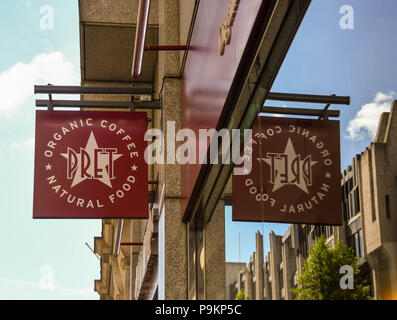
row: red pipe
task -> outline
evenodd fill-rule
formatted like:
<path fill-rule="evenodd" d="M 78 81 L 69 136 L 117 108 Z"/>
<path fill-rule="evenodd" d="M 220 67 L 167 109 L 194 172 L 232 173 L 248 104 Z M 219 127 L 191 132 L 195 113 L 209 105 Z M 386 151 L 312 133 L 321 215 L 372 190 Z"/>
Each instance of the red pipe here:
<path fill-rule="evenodd" d="M 134 49 L 132 61 L 132 77 L 135 79 L 139 77 L 141 73 L 142 69 L 142 65 L 144 49 L 144 45 L 145 41 L 148 22 L 150 7 L 151 0 L 140 0 L 139 5 L 137 21 L 136 30 Z"/>
<path fill-rule="evenodd" d="M 130 242 L 132 243 L 125 242 L 127 243 L 122 243 L 119 245 L 126 246 L 142 246 L 143 244 L 144 243 L 140 243 Z"/>
<path fill-rule="evenodd" d="M 190 48 L 189 46 L 185 45 L 147 45 L 143 48 L 147 51 L 172 51 L 185 50 L 189 50 Z"/>

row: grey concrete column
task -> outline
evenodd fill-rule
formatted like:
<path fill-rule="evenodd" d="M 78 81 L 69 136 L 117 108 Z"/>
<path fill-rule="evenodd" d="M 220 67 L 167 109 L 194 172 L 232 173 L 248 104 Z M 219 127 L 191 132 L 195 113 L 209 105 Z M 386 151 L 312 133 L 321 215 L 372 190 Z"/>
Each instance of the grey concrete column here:
<path fill-rule="evenodd" d="M 124 274 L 124 300 L 131 300 L 131 280 L 130 275 L 131 277 L 131 272 L 130 255 L 122 260 L 122 266 Z"/>
<path fill-rule="evenodd" d="M 159 0 L 159 43 L 162 45 L 178 45 L 180 41 L 179 18 L 179 0 Z M 180 58 L 181 56 L 179 51 L 159 51 L 159 74 L 166 76 L 178 76 L 180 69 Z"/>
<path fill-rule="evenodd" d="M 206 226 L 204 230 L 204 236 L 205 246 L 204 250 L 205 254 L 205 300 L 213 300 L 226 299 L 226 275 L 225 252 L 225 218 L 224 201 L 220 200 L 210 221 Z"/>
<path fill-rule="evenodd" d="M 292 284 L 291 280 L 294 276 L 296 271 L 296 263 L 297 251 L 294 249 L 289 247 L 285 244 L 283 244 L 282 247 L 282 258 L 283 266 L 284 298 L 286 300 L 293 300 L 293 296 L 291 291 L 292 287 L 291 288 Z"/>
<path fill-rule="evenodd" d="M 164 209 L 162 213 L 164 224 L 164 267 L 164 300 L 187 299 L 187 267 L 186 228 L 185 224 L 181 223 L 181 202 L 179 198 L 166 198 L 164 202 Z"/>
<path fill-rule="evenodd" d="M 272 300 L 270 299 L 271 295 L 271 286 L 269 280 L 269 276 L 270 276 L 268 271 L 266 270 L 264 273 L 265 278 L 264 285 L 264 299 L 267 300 Z"/>
<path fill-rule="evenodd" d="M 256 280 L 255 289 L 255 294 L 256 300 L 263 300 L 264 298 L 263 294 L 264 292 L 264 278 L 263 267 L 264 261 L 263 242 L 263 238 L 262 234 L 258 231 L 256 234 L 256 249 L 255 270 L 255 276 Z"/>
<path fill-rule="evenodd" d="M 253 272 L 247 269 L 245 273 L 244 293 L 246 297 L 247 297 L 251 300 L 255 299 L 254 298 L 253 279 Z"/>
<path fill-rule="evenodd" d="M 281 252 L 281 237 L 276 235 L 273 231 L 270 234 L 270 266 L 272 282 L 272 300 L 281 300 L 280 289 L 281 291 L 280 284 L 280 274 Z"/>
<path fill-rule="evenodd" d="M 162 225 L 162 229 L 159 227 L 159 238 L 163 240 L 162 249 L 163 258 L 158 262 L 164 265 L 158 267 L 163 270 L 164 284 L 164 297 L 166 300 L 171 299 L 187 299 L 187 249 L 186 224 L 181 222 L 182 213 L 181 204 L 181 175 L 180 164 L 167 162 L 160 170 L 161 179 L 165 184 L 163 209 L 161 213 Z M 178 148 L 174 141 L 166 141 L 168 131 L 167 124 L 168 121 L 174 121 L 176 131 L 180 130 L 180 111 L 181 107 L 180 96 L 180 80 L 176 79 L 164 79 L 163 94 L 162 125 L 165 138 L 164 146 L 166 151 L 169 148 Z"/>
<path fill-rule="evenodd" d="M 159 271 L 164 283 L 162 294 L 164 299 L 187 299 L 187 250 L 186 225 L 181 222 L 181 173 L 179 164 L 170 163 L 165 154 L 166 164 L 160 168 L 160 180 L 165 183 L 163 210 L 161 212 L 161 228 L 159 228 L 159 237 L 162 241 L 159 248 L 159 255 L 164 255 L 159 260 Z M 167 121 L 174 121 L 176 133 L 181 127 L 180 117 L 181 103 L 180 80 L 169 78 L 178 76 L 180 71 L 180 53 L 176 51 L 160 51 L 157 74 L 157 88 L 163 88 L 162 95 L 161 127 L 165 137 L 164 145 L 165 150 L 177 148 L 174 141 L 167 141 Z M 179 0 L 159 0 L 158 6 L 159 26 L 159 45 L 178 45 L 180 40 L 179 23 Z"/>
<path fill-rule="evenodd" d="M 243 275 L 246 271 L 246 269 L 244 269 L 240 271 L 238 278 L 237 285 L 237 289 L 238 293 L 243 289 L 244 289 Z"/>

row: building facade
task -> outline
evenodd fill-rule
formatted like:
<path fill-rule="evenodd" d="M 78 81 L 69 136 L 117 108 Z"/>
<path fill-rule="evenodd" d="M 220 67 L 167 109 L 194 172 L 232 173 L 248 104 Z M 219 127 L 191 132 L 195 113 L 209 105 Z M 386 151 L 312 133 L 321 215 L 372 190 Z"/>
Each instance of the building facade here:
<path fill-rule="evenodd" d="M 255 260 L 255 268 L 243 268 L 241 273 L 251 275 L 242 279 L 251 283 L 242 283 L 239 287 L 263 289 L 263 298 L 270 300 L 288 300 L 295 299 L 290 289 L 297 286 L 297 279 L 302 273 L 304 262 L 319 237 L 324 234 L 329 245 L 333 247 L 336 241 L 342 241 L 352 248 L 358 259 L 362 276 L 368 279 L 371 286 L 371 293 L 374 299 L 397 299 L 397 199 L 394 195 L 397 189 L 397 101 L 393 101 L 390 111 L 381 115 L 375 140 L 364 152 L 354 158 L 351 165 L 342 173 L 341 187 L 343 210 L 343 226 L 309 225 L 290 225 L 283 237 L 273 233 L 269 233 L 270 251 L 263 260 Z M 256 251 L 253 256 L 263 256 L 263 245 L 258 245 L 258 241 L 261 237 L 259 231 L 256 236 Z M 251 290 L 251 296 L 261 300 L 262 296 L 253 295 Z"/>
<path fill-rule="evenodd" d="M 241 277 L 241 273 L 246 269 L 246 265 L 245 263 L 233 262 L 227 262 L 226 265 L 226 300 L 234 300 L 236 296 L 240 291 L 241 289 L 245 289 L 240 285 L 243 283 Z"/>
<path fill-rule="evenodd" d="M 149 218 L 144 220 L 128 219 L 103 219 L 102 224 L 102 235 L 94 240 L 94 250 L 101 258 L 101 278 L 95 281 L 95 289 L 102 299 L 181 299 L 196 298 L 197 291 L 201 298 L 225 299 L 224 212 L 222 197 L 218 202 L 211 221 L 201 230 L 198 251 L 189 247 L 188 237 L 191 236 L 186 224 L 181 222 L 181 170 L 178 164 L 168 166 L 154 165 L 149 167 L 148 178 L 158 184 L 149 185 Z M 118 0 L 101 2 L 89 0 L 79 0 L 81 59 L 81 82 L 83 86 L 153 86 L 153 96 L 133 96 L 135 102 L 161 100 L 162 111 L 135 110 L 146 111 L 150 120 L 149 128 L 166 128 L 167 121 L 175 121 L 177 128 L 181 126 L 180 116 L 181 110 L 181 69 L 184 62 L 184 51 L 151 51 L 145 52 L 141 76 L 137 79 L 131 79 L 132 53 L 140 0 Z M 193 15 L 196 7 L 196 1 L 157 0 L 151 1 L 146 40 L 146 45 L 177 45 L 187 43 Z M 199 262 L 197 269 L 205 283 L 188 285 L 189 269 L 188 258 Z M 93 100 L 130 101 L 131 96 L 84 95 L 82 99 Z M 185 253 L 189 250 L 189 256 Z"/>
<path fill-rule="evenodd" d="M 102 235 L 94 239 L 94 250 L 101 258 L 101 278 L 95 281 L 95 289 L 102 299 L 220 299 L 231 298 L 242 288 L 251 299 L 292 299 L 291 290 L 302 271 L 304 261 L 319 235 L 325 233 L 331 246 L 337 240 L 344 241 L 354 248 L 363 270 L 370 277 L 374 297 L 378 299 L 391 298 L 397 291 L 397 222 L 396 209 L 397 145 L 396 102 L 390 112 L 382 115 L 376 139 L 367 150 L 353 160 L 353 164 L 343 173 L 342 190 L 344 223 L 342 227 L 291 225 L 284 236 L 270 234 L 270 252 L 264 255 L 262 234 L 256 233 L 257 250 L 245 268 L 225 264 L 225 237 L 224 206 L 230 205 L 232 196 L 230 179 L 231 165 L 212 165 L 191 169 L 199 173 L 196 180 L 190 181 L 189 170 L 177 163 L 150 165 L 148 170 L 149 186 L 149 218 L 144 220 L 128 219 L 103 219 L 102 224 Z M 215 101 L 219 106 L 219 119 L 214 116 L 213 122 L 221 128 L 238 129 L 250 128 L 269 91 L 311 0 L 255 1 L 260 19 L 250 16 L 251 7 L 243 17 L 245 3 L 236 1 L 188 0 L 150 0 L 150 13 L 147 18 L 145 45 L 158 48 L 154 50 L 145 49 L 140 77 L 134 79 L 131 74 L 134 46 L 141 0 L 79 0 L 81 86 L 149 86 L 153 88 L 151 95 L 82 95 L 81 100 L 141 102 L 155 101 L 161 103 L 161 110 L 133 109 L 147 112 L 149 127 L 161 130 L 168 138 L 168 122 L 173 121 L 176 132 L 186 124 L 186 116 L 196 110 L 187 109 L 186 100 L 193 99 L 199 112 L 196 117 L 214 112 L 204 108 Z M 252 22 L 252 33 L 246 35 L 246 46 L 219 37 L 219 26 L 234 28 L 234 38 L 240 35 L 239 23 L 244 24 Z M 224 73 L 212 75 L 221 77 L 211 89 L 189 91 L 192 78 L 204 84 L 211 81 L 211 70 L 224 65 Z M 198 25 L 202 33 L 210 37 L 197 49 L 190 45 L 201 36 L 193 33 Z M 219 21 L 209 21 L 207 16 L 200 15 L 200 8 L 221 13 Z M 198 64 L 189 65 L 189 60 L 201 55 L 209 45 L 213 50 Z M 166 149 L 180 146 L 181 142 L 164 139 L 162 148 Z M 200 118 L 197 125 L 206 125 L 207 118 Z M 237 19 L 231 23 L 225 16 Z M 230 85 L 227 89 L 223 87 L 228 80 Z M 187 188 L 192 194 L 185 196 Z M 235 73 L 228 74 L 233 66 Z M 204 68 L 205 61 L 212 61 Z M 182 45 L 182 50 L 174 48 Z"/>
<path fill-rule="evenodd" d="M 183 142 L 169 139 L 169 122 L 173 123 L 176 132 L 184 126 L 188 128 L 244 129 L 251 128 L 258 106 L 263 104 L 306 11 L 311 0 L 300 0 L 292 2 L 287 0 L 269 1 L 254 0 L 249 2 L 201 0 L 79 0 L 81 86 L 143 86 L 152 88 L 151 95 L 82 95 L 81 100 L 120 101 L 137 103 L 130 111 L 148 112 L 148 128 L 160 130 L 164 135 L 164 140 L 154 136 L 151 142 L 160 141 L 162 151 L 178 147 Z M 144 220 L 128 219 L 106 219 L 102 221 L 102 235 L 95 238 L 94 252 L 100 256 L 101 276 L 94 284 L 101 299 L 226 299 L 226 280 L 224 206 L 230 203 L 231 193 L 230 177 L 232 164 L 199 166 L 193 165 L 185 166 L 169 160 L 167 153 L 167 162 L 149 165 L 149 218 Z M 157 102 L 161 109 L 143 109 L 138 106 L 143 102 Z M 233 39 L 225 39 L 225 34 L 219 32 L 220 28 L 233 30 Z M 136 69 L 140 42 L 143 52 L 141 68 Z M 263 100 L 258 103 L 250 103 L 256 99 Z"/>

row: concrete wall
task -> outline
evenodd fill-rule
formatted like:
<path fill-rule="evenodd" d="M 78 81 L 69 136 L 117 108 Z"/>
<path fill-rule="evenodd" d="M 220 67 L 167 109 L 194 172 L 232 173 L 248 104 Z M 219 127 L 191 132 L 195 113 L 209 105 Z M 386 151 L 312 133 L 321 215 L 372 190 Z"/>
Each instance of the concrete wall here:
<path fill-rule="evenodd" d="M 225 266 L 226 270 L 226 300 L 234 300 L 236 296 L 236 295 L 239 291 L 238 286 L 238 279 L 240 276 L 240 271 L 246 269 L 246 265 L 245 263 L 235 262 L 227 262 Z"/>
<path fill-rule="evenodd" d="M 154 89 L 153 99 L 162 100 L 162 111 L 147 112 L 152 126 L 163 130 L 166 137 L 168 121 L 174 121 L 178 131 L 181 125 L 181 82 L 180 77 L 185 55 L 185 51 L 175 51 L 145 52 L 141 79 L 132 81 L 130 76 L 131 60 L 139 0 L 79 0 L 82 85 L 107 85 L 111 86 L 136 85 L 152 85 Z M 137 297 L 148 297 L 153 295 L 153 290 L 157 289 L 158 299 L 187 299 L 189 286 L 188 265 L 194 263 L 188 259 L 187 225 L 181 222 L 181 174 L 179 165 L 175 164 L 149 166 L 149 180 L 159 180 L 156 201 L 159 216 L 158 233 L 158 257 L 154 260 L 156 272 L 149 281 L 150 292 Z M 150 11 L 147 44 L 175 45 L 188 43 L 196 0 L 152 0 Z M 220 200 L 211 220 L 203 229 L 203 249 L 200 258 L 204 272 L 204 288 L 203 299 L 226 299 L 225 239 L 224 220 L 224 202 Z M 96 287 L 105 299 L 127 299 L 135 289 L 136 268 L 140 249 L 150 252 L 150 248 L 123 247 L 119 258 L 108 254 L 101 264 L 101 280 L 96 282 Z M 123 233 L 123 237 L 128 236 L 131 242 L 142 242 L 147 231 L 146 222 L 129 221 L 128 226 Z M 81 98 L 89 100 L 129 101 L 130 96 L 87 96 Z M 174 141 L 164 141 L 164 148 L 174 147 Z M 97 241 L 105 250 L 109 244 L 103 239 Z"/>
<path fill-rule="evenodd" d="M 377 136 L 374 142 L 361 156 L 361 166 L 363 190 L 364 208 L 363 214 L 364 218 L 366 251 L 372 272 L 372 278 L 374 286 L 375 298 L 384 299 L 397 298 L 397 198 L 394 196 L 397 185 L 397 101 L 394 100 L 390 113 L 384 113 L 381 117 L 379 123 Z M 389 199 L 389 208 L 387 208 L 386 201 L 387 195 Z"/>
<path fill-rule="evenodd" d="M 271 289 L 272 293 L 272 300 L 281 300 L 281 285 L 279 280 L 280 278 L 280 265 L 282 261 L 281 244 L 281 236 L 278 236 L 272 231 L 269 236 L 270 242 L 270 262 L 271 268 L 270 266 L 271 273 L 270 271 L 272 285 Z"/>
<path fill-rule="evenodd" d="M 255 299 L 258 300 L 263 300 L 264 296 L 264 262 L 263 241 L 263 237 L 259 231 L 255 234 L 256 242 L 255 263 Z"/>

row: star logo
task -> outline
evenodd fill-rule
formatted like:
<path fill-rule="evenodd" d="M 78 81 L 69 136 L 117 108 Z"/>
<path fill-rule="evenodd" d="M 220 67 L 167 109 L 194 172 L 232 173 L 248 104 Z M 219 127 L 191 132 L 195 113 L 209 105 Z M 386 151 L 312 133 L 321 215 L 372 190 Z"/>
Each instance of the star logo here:
<path fill-rule="evenodd" d="M 273 184 L 273 192 L 274 192 L 287 185 L 294 185 L 303 191 L 308 194 L 308 187 L 312 185 L 312 167 L 318 163 L 317 161 L 313 161 L 311 155 L 306 156 L 303 160 L 300 155 L 296 153 L 292 143 L 291 138 L 289 138 L 283 153 L 267 153 L 267 157 L 263 158 L 258 158 L 257 160 L 265 162 L 270 168 L 270 183 Z"/>
<path fill-rule="evenodd" d="M 328 171 L 325 175 L 325 178 L 330 179 L 332 176 Z"/>
<path fill-rule="evenodd" d="M 67 178 L 73 180 L 71 186 L 72 188 L 87 179 L 93 179 L 98 180 L 112 189 L 111 179 L 114 179 L 114 162 L 123 156 L 117 153 L 117 149 L 113 148 L 99 148 L 94 133 L 91 131 L 89 138 L 86 144 L 85 148 L 80 148 L 79 153 L 69 147 L 66 153 L 60 153 L 67 161 Z"/>

